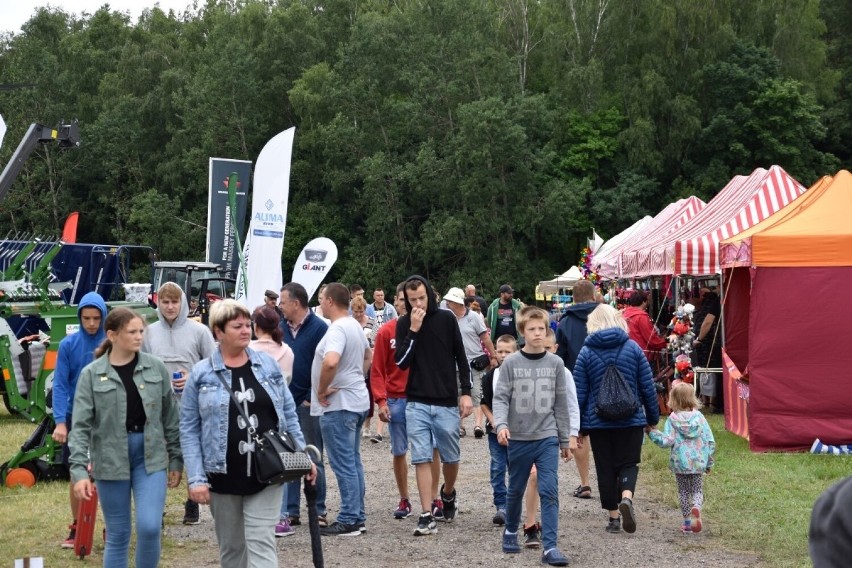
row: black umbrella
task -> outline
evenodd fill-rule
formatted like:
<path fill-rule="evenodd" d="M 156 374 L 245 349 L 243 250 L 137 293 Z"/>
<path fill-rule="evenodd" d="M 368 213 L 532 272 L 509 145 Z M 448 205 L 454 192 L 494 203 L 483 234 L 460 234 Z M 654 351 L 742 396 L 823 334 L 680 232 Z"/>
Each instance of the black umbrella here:
<path fill-rule="evenodd" d="M 324 563 L 318 514 L 317 507 L 317 498 L 318 492 L 315 483 L 305 481 L 304 486 L 304 492 L 308 516 L 308 523 L 311 540 L 311 549 L 314 568 L 324 568 Z M 318 449 L 314 445 L 309 445 L 304 448 L 315 464 L 321 460 L 321 455 Z"/>

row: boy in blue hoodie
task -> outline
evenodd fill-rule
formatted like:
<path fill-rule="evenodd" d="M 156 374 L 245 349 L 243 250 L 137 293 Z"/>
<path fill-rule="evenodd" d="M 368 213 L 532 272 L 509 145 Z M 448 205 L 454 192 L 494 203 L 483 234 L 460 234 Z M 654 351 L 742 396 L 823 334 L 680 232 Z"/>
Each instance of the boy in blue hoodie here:
<path fill-rule="evenodd" d="M 77 313 L 80 324 L 79 330 L 65 337 L 59 344 L 53 382 L 53 417 L 56 425 L 52 436 L 55 441 L 63 444 L 63 460 L 67 466 L 70 453 L 67 444 L 68 433 L 72 426 L 71 421 L 74 397 L 78 379 L 83 368 L 94 360 L 94 351 L 106 337 L 103 324 L 107 314 L 107 307 L 103 298 L 95 292 L 89 292 L 83 296 L 79 304 Z M 70 485 L 69 498 L 73 521 L 70 526 L 70 535 L 62 542 L 61 547 L 73 549 L 76 535 L 76 516 L 79 504 Z"/>

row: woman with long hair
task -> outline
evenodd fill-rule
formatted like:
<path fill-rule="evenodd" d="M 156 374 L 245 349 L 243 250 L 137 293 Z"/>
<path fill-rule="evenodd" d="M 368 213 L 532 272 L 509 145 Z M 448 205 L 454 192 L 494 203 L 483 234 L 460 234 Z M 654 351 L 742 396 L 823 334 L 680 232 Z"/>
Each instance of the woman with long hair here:
<path fill-rule="evenodd" d="M 161 549 L 160 535 L 167 487 L 178 487 L 183 466 L 180 448 L 178 406 L 172 394 L 169 374 L 164 364 L 152 355 L 140 352 L 145 325 L 139 314 L 127 308 L 114 308 L 105 320 L 106 339 L 95 352 L 96 359 L 82 371 L 76 390 L 69 445 L 71 449 L 70 470 L 76 496 L 82 500 L 92 499 L 92 485 L 87 468 L 91 462 L 91 475 L 97 487 L 106 527 L 106 543 L 102 565 L 109 567 L 127 567 L 131 528 L 131 494 L 135 507 L 136 533 L 135 565 L 139 568 L 157 567 Z"/>

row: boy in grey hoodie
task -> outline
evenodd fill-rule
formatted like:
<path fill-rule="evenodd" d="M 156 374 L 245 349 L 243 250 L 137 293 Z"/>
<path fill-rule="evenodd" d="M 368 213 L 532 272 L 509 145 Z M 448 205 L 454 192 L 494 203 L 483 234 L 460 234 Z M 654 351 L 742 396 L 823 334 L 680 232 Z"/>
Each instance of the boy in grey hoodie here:
<path fill-rule="evenodd" d="M 498 442 L 508 447 L 509 479 L 505 529 L 503 535 L 502 548 L 505 553 L 520 553 L 517 533 L 520 520 L 522 500 L 532 466 L 536 466 L 542 515 L 542 563 L 554 566 L 566 566 L 570 561 L 557 549 L 558 505 L 558 458 L 560 454 L 567 461 L 571 459 L 571 446 L 576 447 L 576 437 L 571 444 L 567 382 L 563 360 L 545 349 L 545 342 L 549 325 L 549 316 L 543 309 L 527 305 L 519 311 L 516 325 L 525 342 L 521 351 L 508 356 L 502 364 L 492 403 L 494 421 Z"/>
<path fill-rule="evenodd" d="M 161 286 L 157 293 L 158 306 L 157 311 L 159 321 L 152 324 L 145 330 L 142 351 L 149 353 L 161 359 L 170 373 L 181 372 L 181 378 L 172 382 L 178 401 L 188 375 L 193 366 L 201 360 L 210 357 L 215 349 L 215 342 L 209 329 L 200 323 L 188 318 L 189 308 L 186 297 L 181 287 L 171 281 Z M 191 525 L 199 524 L 199 505 L 188 498 L 185 504 L 184 524 Z"/>

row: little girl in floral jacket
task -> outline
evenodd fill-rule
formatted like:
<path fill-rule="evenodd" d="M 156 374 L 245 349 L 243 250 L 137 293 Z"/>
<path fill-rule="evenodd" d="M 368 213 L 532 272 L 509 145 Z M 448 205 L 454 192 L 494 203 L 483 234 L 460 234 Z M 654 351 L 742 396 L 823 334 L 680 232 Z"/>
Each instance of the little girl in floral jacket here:
<path fill-rule="evenodd" d="M 710 472 L 714 462 L 715 441 L 710 426 L 698 409 L 702 406 L 695 396 L 694 386 L 686 383 L 680 383 L 671 389 L 668 404 L 672 411 L 662 432 L 655 427 L 650 430 L 649 437 L 655 444 L 663 448 L 671 447 L 670 467 L 677 481 L 680 506 L 684 519 L 681 531 L 686 534 L 697 533 L 703 528 L 700 513 L 704 499 L 702 487 L 703 475 Z"/>

